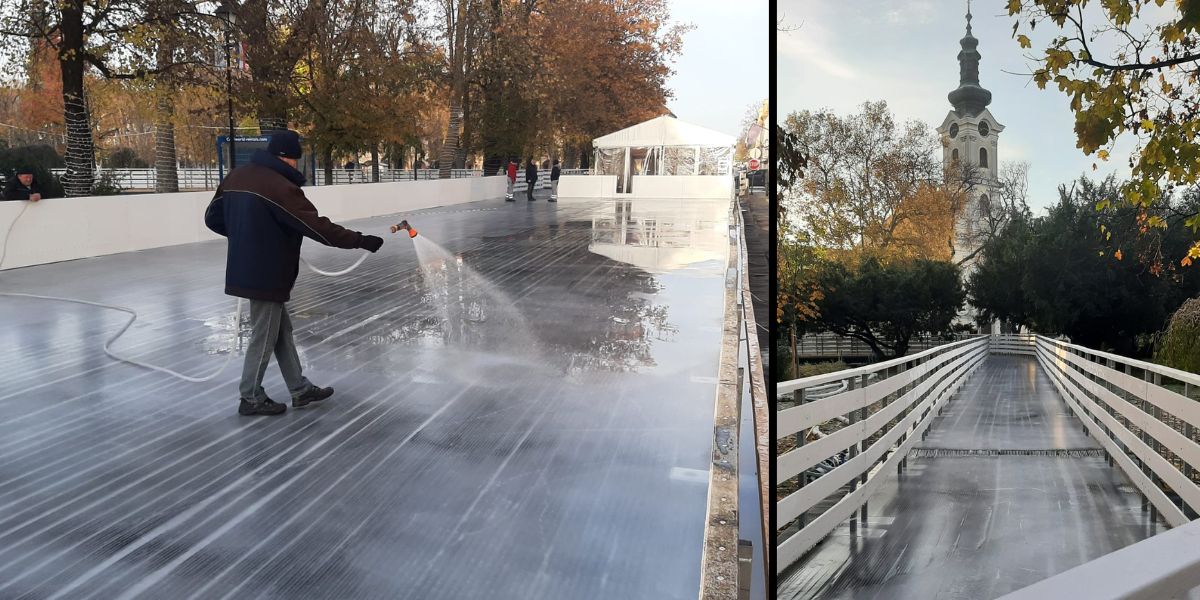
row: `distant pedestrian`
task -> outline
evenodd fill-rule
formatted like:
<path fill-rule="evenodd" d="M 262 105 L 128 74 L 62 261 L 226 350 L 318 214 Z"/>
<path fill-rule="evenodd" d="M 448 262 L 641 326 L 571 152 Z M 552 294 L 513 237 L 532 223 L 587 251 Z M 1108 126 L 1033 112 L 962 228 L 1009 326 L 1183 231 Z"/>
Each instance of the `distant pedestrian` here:
<path fill-rule="evenodd" d="M 354 170 L 356 166 L 353 161 L 348 161 L 344 167 L 347 173 L 349 183 L 353 183 L 353 178 Z"/>
<path fill-rule="evenodd" d="M 517 164 L 514 159 L 510 159 L 507 169 L 507 173 L 508 183 L 507 188 L 506 201 L 514 201 L 514 191 L 517 174 Z"/>
<path fill-rule="evenodd" d="M 10 201 L 22 200 L 36 202 L 42 198 L 42 191 L 41 187 L 34 177 L 33 168 L 21 167 L 16 170 L 15 177 L 9 181 L 0 195 L 0 199 Z"/>
<path fill-rule="evenodd" d="M 557 192 L 561 170 L 559 165 L 559 161 L 557 159 L 553 161 L 550 175 L 551 189 L 550 202 L 557 202 L 558 194 Z"/>
<path fill-rule="evenodd" d="M 526 178 L 527 185 L 527 197 L 528 201 L 534 201 L 535 199 L 533 193 L 538 177 L 538 169 L 531 156 L 527 163 L 525 180 Z"/>

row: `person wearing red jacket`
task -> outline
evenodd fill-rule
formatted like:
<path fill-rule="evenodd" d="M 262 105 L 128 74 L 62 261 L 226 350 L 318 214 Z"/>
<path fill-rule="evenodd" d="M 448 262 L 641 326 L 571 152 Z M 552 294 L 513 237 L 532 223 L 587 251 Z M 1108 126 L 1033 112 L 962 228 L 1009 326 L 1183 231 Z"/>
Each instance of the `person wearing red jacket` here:
<path fill-rule="evenodd" d="M 506 201 L 514 201 L 514 189 L 517 173 L 517 163 L 511 159 L 507 168 L 507 177 L 508 181 L 506 197 Z"/>

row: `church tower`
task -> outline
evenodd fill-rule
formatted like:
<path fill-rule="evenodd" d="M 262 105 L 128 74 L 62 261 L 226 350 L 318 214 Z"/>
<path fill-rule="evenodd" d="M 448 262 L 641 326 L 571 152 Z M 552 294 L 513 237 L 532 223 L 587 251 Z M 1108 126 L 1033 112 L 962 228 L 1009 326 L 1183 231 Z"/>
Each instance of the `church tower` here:
<path fill-rule="evenodd" d="M 961 49 L 957 56 L 960 67 L 960 82 L 958 87 L 949 93 L 948 98 L 953 107 L 937 130 L 941 137 L 944 165 L 956 172 L 966 166 L 975 167 L 975 182 L 955 227 L 954 262 L 977 251 L 979 244 L 977 234 L 981 226 L 981 206 L 987 206 L 997 187 L 998 139 L 1005 126 L 999 124 L 987 108 L 993 98 L 991 92 L 981 86 L 979 80 L 979 64 L 981 56 L 977 49 L 979 41 L 972 35 L 970 6 L 968 2 L 966 34 L 960 41 Z M 967 277 L 974 269 L 974 259 L 963 264 L 963 277 Z"/>

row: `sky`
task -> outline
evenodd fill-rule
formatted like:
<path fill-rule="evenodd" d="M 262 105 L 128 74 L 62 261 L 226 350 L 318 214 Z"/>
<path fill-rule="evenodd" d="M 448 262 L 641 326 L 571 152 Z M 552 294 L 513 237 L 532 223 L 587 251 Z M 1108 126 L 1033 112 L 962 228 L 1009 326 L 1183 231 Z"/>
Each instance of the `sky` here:
<path fill-rule="evenodd" d="M 783 25 L 778 35 L 778 119 L 797 110 L 830 108 L 839 114 L 853 113 L 864 100 L 885 100 L 899 120 L 921 119 L 933 127 L 940 125 L 951 108 L 946 95 L 958 85 L 959 71 L 957 56 L 965 29 L 966 2 L 953 0 L 858 0 L 841 2 L 822 0 L 778 0 L 778 12 Z M 1129 167 L 1122 159 L 1104 163 L 1076 148 L 1073 113 L 1069 109 L 1069 98 L 1051 84 L 1043 91 L 1030 81 L 1031 63 L 1012 36 L 1013 20 L 1006 14 L 1003 0 L 973 2 L 972 34 L 979 39 L 981 85 L 994 94 L 989 110 L 1006 129 L 999 137 L 998 160 L 1029 162 L 1029 204 L 1036 214 L 1057 200 L 1057 185 L 1075 180 L 1082 174 L 1128 176 Z M 1040 26 L 1031 37 L 1034 50 L 1044 48 L 1053 28 Z M 1124 139 L 1111 152 L 1113 157 L 1128 157 L 1135 140 Z"/>
<path fill-rule="evenodd" d="M 720 0 L 671 0 L 671 20 L 678 23 L 691 23 L 695 28 L 684 35 L 682 51 L 673 65 L 675 73 L 668 83 L 675 96 L 666 103 L 679 119 L 734 136 L 740 134 L 740 124 L 749 106 L 756 106 L 769 97 L 769 29 L 771 25 L 768 0 L 750 0 L 735 2 Z"/>

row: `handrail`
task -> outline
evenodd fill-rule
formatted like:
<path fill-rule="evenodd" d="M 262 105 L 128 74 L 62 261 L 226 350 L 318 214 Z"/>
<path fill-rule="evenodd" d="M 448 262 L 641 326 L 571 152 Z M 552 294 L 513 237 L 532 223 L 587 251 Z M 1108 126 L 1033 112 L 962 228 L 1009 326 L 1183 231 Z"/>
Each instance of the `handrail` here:
<path fill-rule="evenodd" d="M 1000 600 L 1042 600 L 1050 598 L 1086 598 L 1092 600 L 1155 600 L 1178 597 L 1200 584 L 1200 521 L 1196 521 L 1151 537 L 1004 596 Z"/>
<path fill-rule="evenodd" d="M 851 413 L 851 424 L 777 457 L 778 484 L 799 476 L 802 486 L 776 504 L 779 524 L 800 517 L 800 529 L 778 544 L 778 568 L 791 566 L 842 521 L 851 518 L 861 504 L 864 519 L 866 501 L 889 465 L 899 465 L 915 438 L 911 433 L 923 432 L 931 418 L 979 362 L 975 345 L 982 343 L 985 353 L 1033 355 L 1074 415 L 1105 450 L 1110 465 L 1118 466 L 1144 497 L 1143 506 L 1160 515 L 1173 529 L 1008 595 L 1005 600 L 1075 597 L 1145 600 L 1172 597 L 1200 586 L 1200 520 L 1200 509 L 1200 375 L 1092 349 L 1040 335 L 992 335 L 982 342 L 977 338 L 879 364 L 779 384 L 779 393 L 795 395 L 798 405 L 779 412 L 777 441 L 841 414 Z M 810 401 L 809 389 L 839 381 L 849 382 L 845 391 Z M 846 493 L 816 518 L 806 522 L 806 511 L 842 489 Z M 881 375 L 880 382 L 859 388 L 854 383 L 870 372 Z M 896 446 L 889 458 L 875 449 L 882 443 Z M 881 421 L 900 418 L 899 425 L 884 433 Z M 860 420 L 860 411 L 877 402 L 880 409 Z M 860 450 L 863 440 L 881 434 L 871 446 Z M 838 448 L 850 448 L 849 460 L 841 461 Z M 897 373 L 890 372 L 914 358 L 918 362 Z M 907 416 L 892 407 L 901 399 Z M 900 426 L 907 435 L 905 440 L 894 434 Z"/>
<path fill-rule="evenodd" d="M 1171 526 L 1178 526 L 1191 520 L 1200 512 L 1200 442 L 1200 398 L 1191 391 L 1200 381 L 1200 376 L 1039 336 L 1035 342 L 1038 360 L 1068 405 L 1084 422 L 1085 431 L 1093 433 L 1108 452 L 1111 461 L 1116 463 Z M 1169 374 L 1167 384 L 1182 385 L 1182 393 L 1163 384 L 1164 374 Z"/>
<path fill-rule="evenodd" d="M 784 571 L 848 517 L 855 528 L 857 512 L 865 519 L 867 500 L 884 479 L 881 475 L 894 466 L 899 467 L 910 449 L 919 440 L 941 408 L 987 355 L 989 336 L 979 336 L 879 363 L 781 383 L 777 387 L 778 396 L 792 394 L 797 405 L 778 412 L 776 435 L 777 443 L 797 434 L 797 447 L 777 457 L 775 478 L 778 486 L 797 478 L 797 489 L 776 502 L 776 520 L 786 531 L 794 520 L 800 528 L 781 540 L 777 529 L 777 572 Z M 805 444 L 809 428 L 843 418 L 850 423 L 818 440 Z M 845 381 L 846 390 L 813 400 L 808 394 L 809 389 Z"/>
<path fill-rule="evenodd" d="M 885 361 L 835 372 L 781 382 L 777 384 L 777 395 L 791 393 L 799 389 L 839 380 L 854 375 L 861 375 L 892 367 L 918 358 L 983 339 L 988 336 L 976 336 L 926 350 L 916 354 L 902 356 Z M 838 377 L 843 373 L 845 377 Z"/>
<path fill-rule="evenodd" d="M 1005 596 L 1006 600 L 1060 597 L 1076 597 L 1145 600 L 1174 597 L 1200 585 L 1200 521 L 1196 521 L 1200 503 L 1200 375 L 1036 335 L 1023 340 L 1033 350 L 1041 366 L 1070 409 L 1106 451 L 1108 462 L 1119 467 L 1144 496 L 1143 507 L 1150 506 L 1152 519 L 1158 512 L 1172 529 Z"/>

